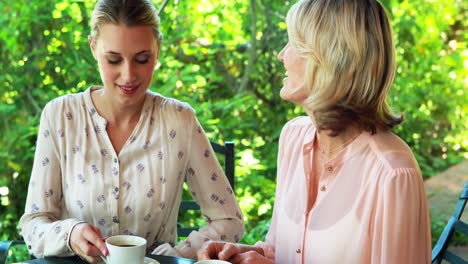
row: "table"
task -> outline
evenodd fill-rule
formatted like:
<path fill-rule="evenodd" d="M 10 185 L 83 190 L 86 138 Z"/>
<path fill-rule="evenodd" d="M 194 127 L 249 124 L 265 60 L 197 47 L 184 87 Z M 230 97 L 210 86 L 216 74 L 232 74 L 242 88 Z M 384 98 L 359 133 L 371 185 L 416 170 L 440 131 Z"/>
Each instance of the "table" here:
<path fill-rule="evenodd" d="M 63 258 L 55 257 L 50 257 L 31 260 L 24 261 L 19 263 L 45 264 L 84 264 L 88 262 L 83 261 L 77 257 L 76 256 L 74 257 L 67 257 Z M 160 264 L 192 264 L 196 262 L 195 260 L 185 258 L 168 256 L 158 255 L 149 255 L 146 257 L 149 257 L 154 259 L 160 262 Z"/>

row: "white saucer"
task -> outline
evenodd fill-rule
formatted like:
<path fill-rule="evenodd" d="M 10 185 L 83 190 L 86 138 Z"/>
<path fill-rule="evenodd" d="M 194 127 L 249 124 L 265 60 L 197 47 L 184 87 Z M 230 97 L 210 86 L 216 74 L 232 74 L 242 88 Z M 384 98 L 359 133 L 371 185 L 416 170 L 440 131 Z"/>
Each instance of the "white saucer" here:
<path fill-rule="evenodd" d="M 144 262 L 143 264 L 159 264 L 161 263 L 156 260 L 148 257 L 145 257 Z M 102 262 L 98 262 L 101 264 L 107 264 L 103 261 L 100 261 Z M 19 263 L 17 264 L 22 264 L 23 262 Z"/>
<path fill-rule="evenodd" d="M 148 257 L 145 257 L 144 262 L 144 264 L 159 264 L 161 263 L 156 260 Z"/>

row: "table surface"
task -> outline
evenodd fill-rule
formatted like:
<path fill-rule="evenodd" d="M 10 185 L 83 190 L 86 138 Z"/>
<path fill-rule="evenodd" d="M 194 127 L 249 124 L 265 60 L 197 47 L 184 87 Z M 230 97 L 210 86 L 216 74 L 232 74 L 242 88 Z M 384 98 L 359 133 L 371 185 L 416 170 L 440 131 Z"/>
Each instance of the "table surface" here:
<path fill-rule="evenodd" d="M 48 258 L 43 258 L 31 260 L 24 261 L 19 263 L 47 264 L 83 264 L 88 263 L 83 261 L 77 257 L 67 257 L 63 258 L 55 257 L 46 257 Z M 192 264 L 196 262 L 195 260 L 185 258 L 168 256 L 158 255 L 148 255 L 147 257 L 153 258 L 162 264 Z"/>

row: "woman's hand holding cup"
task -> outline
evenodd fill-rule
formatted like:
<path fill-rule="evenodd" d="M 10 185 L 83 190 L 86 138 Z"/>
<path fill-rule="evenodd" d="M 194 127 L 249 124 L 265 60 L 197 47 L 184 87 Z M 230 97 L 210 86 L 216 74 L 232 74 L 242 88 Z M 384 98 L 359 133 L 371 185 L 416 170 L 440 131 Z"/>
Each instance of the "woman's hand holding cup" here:
<path fill-rule="evenodd" d="M 70 246 L 73 251 L 81 258 L 85 260 L 90 263 L 97 263 L 101 260 L 100 257 L 101 255 L 108 256 L 108 251 L 105 243 L 102 238 L 100 230 L 96 227 L 90 224 L 86 223 L 78 223 L 72 230 L 70 236 Z"/>

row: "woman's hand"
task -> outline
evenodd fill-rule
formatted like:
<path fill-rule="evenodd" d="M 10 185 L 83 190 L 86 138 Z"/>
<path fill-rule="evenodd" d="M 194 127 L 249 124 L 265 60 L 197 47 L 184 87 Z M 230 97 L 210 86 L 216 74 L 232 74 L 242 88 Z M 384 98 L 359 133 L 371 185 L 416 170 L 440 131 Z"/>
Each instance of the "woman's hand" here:
<path fill-rule="evenodd" d="M 204 244 L 204 245 L 197 253 L 199 260 L 212 259 L 216 259 L 232 261 L 240 261 L 237 263 L 258 263 L 256 261 L 261 259 L 258 257 L 262 257 L 266 260 L 269 260 L 263 257 L 263 249 L 258 247 L 245 245 L 226 242 L 218 241 L 211 241 Z M 245 262 L 250 261 L 251 257 L 255 262 Z M 269 261 L 264 263 L 270 263 Z"/>
<path fill-rule="evenodd" d="M 70 237 L 70 245 L 72 250 L 81 258 L 91 263 L 97 263 L 101 260 L 100 255 L 106 256 L 108 255 L 108 251 L 104 241 L 102 238 L 100 230 L 96 227 L 90 224 L 86 223 L 77 224 L 72 230 Z"/>
<path fill-rule="evenodd" d="M 197 252 L 198 258 L 199 260 L 216 259 L 225 260 L 229 259 L 233 255 L 242 253 L 240 246 L 241 245 L 219 241 L 211 241 L 204 244 L 202 248 Z"/>
<path fill-rule="evenodd" d="M 256 251 L 248 251 L 234 256 L 229 259 L 228 261 L 234 264 L 272 264 L 275 262 L 265 257 L 261 254 Z"/>

